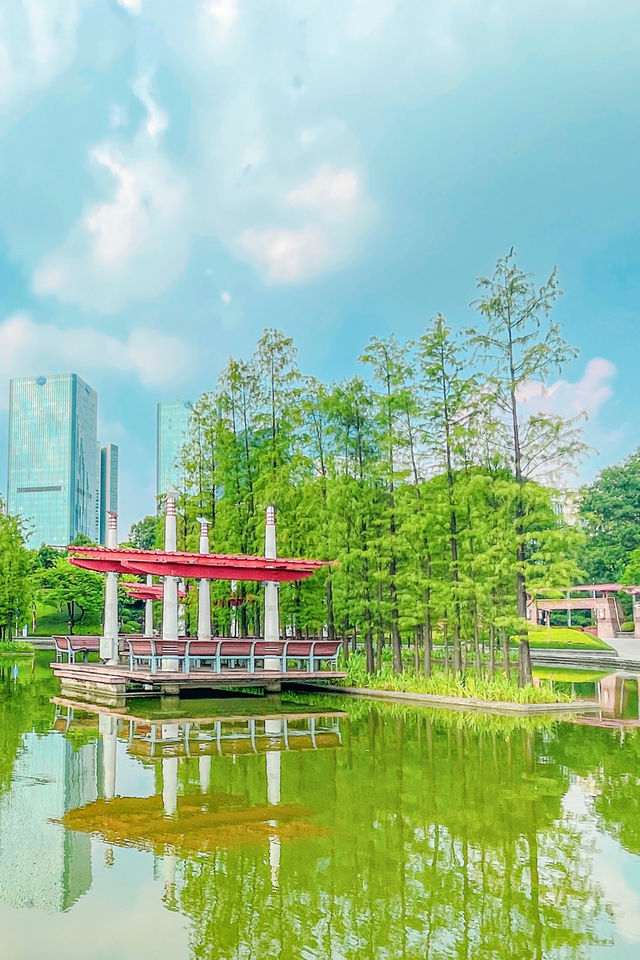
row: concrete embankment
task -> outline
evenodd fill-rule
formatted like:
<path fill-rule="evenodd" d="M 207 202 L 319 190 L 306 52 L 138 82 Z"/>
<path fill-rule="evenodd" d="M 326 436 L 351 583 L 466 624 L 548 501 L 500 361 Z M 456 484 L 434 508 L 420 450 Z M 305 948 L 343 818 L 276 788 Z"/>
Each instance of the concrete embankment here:
<path fill-rule="evenodd" d="M 571 713 L 580 713 L 600 710 L 599 704 L 593 701 L 577 701 L 562 703 L 542 703 L 524 704 L 482 700 L 473 698 L 457 697 L 363 688 L 345 687 L 334 685 L 316 684 L 306 684 L 305 689 L 313 688 L 328 693 L 395 702 L 402 702 L 449 709 L 512 715 L 535 715 Z"/>

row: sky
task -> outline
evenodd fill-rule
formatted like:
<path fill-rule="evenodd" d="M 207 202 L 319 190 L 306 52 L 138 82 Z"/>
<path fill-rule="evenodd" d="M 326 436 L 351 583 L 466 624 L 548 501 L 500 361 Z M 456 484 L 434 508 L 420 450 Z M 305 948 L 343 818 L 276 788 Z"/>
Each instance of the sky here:
<path fill-rule="evenodd" d="M 0 0 L 0 490 L 5 491 L 9 377 L 75 371 L 99 392 L 99 439 L 120 444 L 120 529 L 155 509 L 155 403 L 212 389 L 229 356 L 247 357 L 265 327 L 278 327 L 294 338 L 302 371 L 332 381 L 352 374 L 370 336 L 418 337 L 434 314 L 441 311 L 455 330 L 473 324 L 475 285 L 513 245 L 520 265 L 542 282 L 556 264 L 564 294 L 554 313 L 580 354 L 543 393 L 534 382 L 528 392 L 529 404 L 565 414 L 586 412 L 585 437 L 593 448 L 575 484 L 637 448 L 640 407 L 636 353 L 640 284 L 640 67 L 640 4 L 635 0 L 105 0 Z"/>

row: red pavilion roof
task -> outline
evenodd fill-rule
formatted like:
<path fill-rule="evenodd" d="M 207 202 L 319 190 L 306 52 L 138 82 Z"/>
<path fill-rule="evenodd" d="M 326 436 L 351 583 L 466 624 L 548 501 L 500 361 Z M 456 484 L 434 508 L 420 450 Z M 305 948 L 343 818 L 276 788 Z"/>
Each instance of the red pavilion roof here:
<path fill-rule="evenodd" d="M 163 584 L 158 584 L 148 585 L 143 583 L 129 582 L 122 582 L 120 585 L 130 596 L 136 599 L 145 600 L 149 599 L 154 600 L 163 600 Z M 181 599 L 187 598 L 187 590 L 179 590 L 178 594 Z"/>
<path fill-rule="evenodd" d="M 158 550 L 143 550 L 128 548 L 111 548 L 89 545 L 89 546 L 69 546 L 70 562 L 76 566 L 101 572 L 115 572 L 121 574 L 168 576 L 179 578 L 236 580 L 266 582 L 289 582 L 308 578 L 317 570 L 326 565 L 324 561 L 279 558 L 271 559 L 255 556 L 189 553 L 185 552 L 165 552 Z"/>

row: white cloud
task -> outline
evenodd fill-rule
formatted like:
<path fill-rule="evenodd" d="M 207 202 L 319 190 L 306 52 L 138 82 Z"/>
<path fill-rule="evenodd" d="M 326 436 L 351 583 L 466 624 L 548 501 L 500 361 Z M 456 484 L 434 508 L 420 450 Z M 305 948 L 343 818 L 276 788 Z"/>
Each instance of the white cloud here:
<path fill-rule="evenodd" d="M 118 4 L 122 7 L 128 10 L 129 12 L 139 14 L 141 11 L 142 4 L 142 0 L 117 0 Z"/>
<path fill-rule="evenodd" d="M 261 229 L 248 229 L 238 239 L 239 250 L 262 271 L 269 282 L 282 284 L 297 283 L 312 278 L 323 270 L 331 260 L 333 252 L 323 232 L 313 227 L 305 227 L 297 230 L 280 228 Z"/>
<path fill-rule="evenodd" d="M 238 4 L 237 0 L 210 0 L 205 5 L 205 12 L 216 24 L 222 34 L 225 34 L 234 27 L 238 19 Z"/>
<path fill-rule="evenodd" d="M 161 386 L 179 382 L 187 372 L 190 360 L 190 350 L 179 337 L 163 334 L 147 328 L 135 328 L 123 340 L 89 327 L 61 328 L 54 324 L 38 324 L 26 313 L 16 313 L 0 323 L 0 377 L 6 381 L 10 377 L 34 375 L 47 372 L 70 371 L 82 373 L 86 371 L 109 370 L 118 374 L 135 375 L 146 386 Z M 0 405 L 6 404 L 7 390 L 0 391 Z"/>
<path fill-rule="evenodd" d="M 63 302 L 74 303 L 108 312 L 117 310 L 130 301 L 156 295 L 169 286 L 180 274 L 187 260 L 189 247 L 187 216 L 187 184 L 159 149 L 158 140 L 168 125 L 166 116 L 150 93 L 150 75 L 144 74 L 133 83 L 134 93 L 147 109 L 145 121 L 131 143 L 122 145 L 107 141 L 91 149 L 90 157 L 98 171 L 108 171 L 112 184 L 110 195 L 100 203 L 89 206 L 71 229 L 62 246 L 45 256 L 36 269 L 33 283 L 35 291 L 42 295 L 54 295 Z"/>
<path fill-rule="evenodd" d="M 613 392 L 610 382 L 616 373 L 616 366 L 606 359 L 598 357 L 590 360 L 581 379 L 575 382 L 560 379 L 548 386 L 539 381 L 531 380 L 522 385 L 519 391 L 519 399 L 522 404 L 537 412 L 560 415 L 570 417 L 585 414 L 589 417 L 595 416 Z"/>
<path fill-rule="evenodd" d="M 24 97 L 46 86 L 72 63 L 76 52 L 77 29 L 80 15 L 80 0 L 13 0 L 3 4 L 0 13 L 0 107 L 13 105 Z"/>
<path fill-rule="evenodd" d="M 289 205 L 311 211 L 330 222 L 337 222 L 348 219 L 356 214 L 362 193 L 360 182 L 357 173 L 349 168 L 336 170 L 325 164 L 314 177 L 288 192 L 286 199 Z"/>
<path fill-rule="evenodd" d="M 166 114 L 160 107 L 154 99 L 151 93 L 150 87 L 151 83 L 151 77 L 148 72 L 137 77 L 132 86 L 133 91 L 140 101 L 145 107 L 147 112 L 146 131 L 153 140 L 157 140 L 160 135 L 165 132 L 168 127 L 168 119 Z"/>
<path fill-rule="evenodd" d="M 231 302 L 232 297 L 228 291 L 222 291 L 220 295 L 220 299 L 225 305 L 229 305 Z"/>

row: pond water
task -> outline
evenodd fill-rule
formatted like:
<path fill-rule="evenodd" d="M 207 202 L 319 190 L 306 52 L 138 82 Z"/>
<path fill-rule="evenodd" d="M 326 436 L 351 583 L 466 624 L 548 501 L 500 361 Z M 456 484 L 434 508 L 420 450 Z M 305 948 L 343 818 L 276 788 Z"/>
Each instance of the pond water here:
<path fill-rule="evenodd" d="M 0 667 L 0 957 L 75 960 L 161 958 L 324 960 L 328 958 L 611 958 L 637 958 L 640 952 L 640 740 L 636 678 L 624 678 L 622 689 L 601 677 L 585 681 L 614 691 L 600 714 L 583 721 L 517 720 L 314 696 L 130 702 L 132 720 L 59 701 L 45 656 Z"/>

